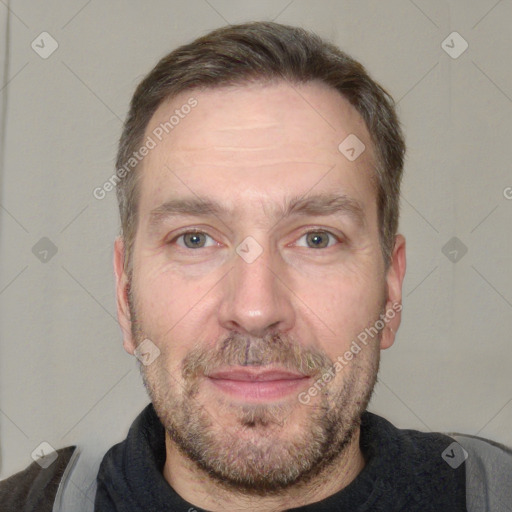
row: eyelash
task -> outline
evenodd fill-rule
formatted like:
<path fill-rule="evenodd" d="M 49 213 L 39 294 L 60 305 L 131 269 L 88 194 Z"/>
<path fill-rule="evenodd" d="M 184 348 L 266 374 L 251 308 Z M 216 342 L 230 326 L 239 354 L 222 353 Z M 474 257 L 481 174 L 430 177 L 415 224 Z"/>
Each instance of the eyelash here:
<path fill-rule="evenodd" d="M 341 243 L 342 239 L 333 233 L 329 231 L 324 229 L 311 229 L 306 231 L 300 236 L 298 240 L 299 240 L 310 233 L 320 233 L 330 235 L 336 242 Z M 172 244 L 185 235 L 190 234 L 203 234 L 214 240 L 214 238 L 204 231 L 191 229 L 181 232 L 168 242 L 168 244 Z M 204 249 L 209 247 L 200 247 L 196 249 L 189 248 L 184 246 L 178 246 L 182 249 L 186 250 L 195 251 L 199 249 Z M 319 249 L 327 249 L 331 247 L 336 244 L 326 246 Z M 310 247 L 304 247 L 312 249 L 314 249 Z"/>

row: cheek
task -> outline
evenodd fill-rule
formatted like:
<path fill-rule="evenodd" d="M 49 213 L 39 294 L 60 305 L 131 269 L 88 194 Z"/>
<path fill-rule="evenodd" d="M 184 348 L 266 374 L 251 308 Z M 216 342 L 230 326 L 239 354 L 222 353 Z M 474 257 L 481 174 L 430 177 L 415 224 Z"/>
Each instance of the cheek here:
<path fill-rule="evenodd" d="M 137 294 L 139 298 L 141 308 L 144 309 L 148 318 L 164 320 L 166 324 L 176 321 L 192 309 L 199 299 L 204 294 L 203 283 L 191 281 L 185 278 L 179 270 L 164 270 L 160 267 L 151 268 L 148 264 L 148 268 L 141 268 L 138 274 L 137 285 Z"/>
<path fill-rule="evenodd" d="M 214 280 L 211 284 L 200 281 L 192 282 L 175 272 L 146 271 L 139 269 L 136 285 L 136 298 L 137 316 L 146 336 L 158 345 L 167 362 L 167 367 L 174 366 L 182 360 L 196 343 L 209 338 L 208 332 L 205 332 L 205 317 L 212 315 L 208 313 L 215 310 L 212 302 L 214 295 L 205 293 L 214 286 Z"/>
<path fill-rule="evenodd" d="M 301 296 L 307 295 L 313 303 L 321 305 L 323 310 L 338 314 L 345 313 L 350 316 L 356 312 L 360 311 L 364 314 L 365 309 L 372 312 L 376 302 L 382 299 L 385 281 L 379 274 L 375 265 L 365 264 L 365 262 L 353 262 L 342 266 L 336 271 L 332 271 L 318 275 L 316 280 L 296 278 L 296 289 L 300 289 Z"/>
<path fill-rule="evenodd" d="M 330 274 L 328 279 L 324 279 L 314 286 L 305 283 L 296 287 L 296 292 L 306 306 L 301 306 L 302 313 L 317 333 L 317 341 L 327 353 L 332 357 L 344 352 L 354 338 L 367 327 L 375 322 L 381 311 L 385 296 L 385 284 L 383 280 L 370 273 L 365 274 L 361 272 L 342 272 L 334 274 Z"/>
<path fill-rule="evenodd" d="M 169 331 L 169 334 L 172 335 L 173 326 L 178 324 L 179 319 L 183 317 L 190 308 L 187 298 L 187 294 L 176 282 L 170 275 L 154 274 L 150 272 L 144 272 L 142 268 L 137 275 L 135 291 L 137 312 L 139 322 L 145 327 L 147 337 L 152 337 L 159 338 Z"/>

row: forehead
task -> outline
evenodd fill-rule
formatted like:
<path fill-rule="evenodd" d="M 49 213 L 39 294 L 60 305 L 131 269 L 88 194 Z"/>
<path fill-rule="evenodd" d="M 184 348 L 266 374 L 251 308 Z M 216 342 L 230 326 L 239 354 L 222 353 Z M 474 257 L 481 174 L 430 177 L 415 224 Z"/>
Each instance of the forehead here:
<path fill-rule="evenodd" d="M 335 90 L 324 84 L 312 83 L 298 85 L 281 82 L 272 84 L 254 84 L 184 92 L 159 106 L 147 127 L 145 137 L 151 137 L 156 145 L 143 160 L 139 208 L 142 213 L 175 196 L 212 195 L 227 203 L 258 203 L 259 207 L 279 201 L 285 196 L 296 196 L 312 190 L 316 192 L 339 189 L 359 200 L 374 200 L 373 173 L 373 154 L 370 136 L 362 118 L 355 108 Z M 363 153 L 353 162 L 338 147 L 348 136 L 355 137 L 365 145 Z"/>

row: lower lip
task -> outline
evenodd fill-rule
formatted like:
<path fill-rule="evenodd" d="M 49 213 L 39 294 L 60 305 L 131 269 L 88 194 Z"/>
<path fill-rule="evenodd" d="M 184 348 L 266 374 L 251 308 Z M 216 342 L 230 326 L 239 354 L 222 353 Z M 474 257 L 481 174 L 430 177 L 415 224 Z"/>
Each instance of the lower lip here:
<path fill-rule="evenodd" d="M 238 399 L 245 401 L 263 401 L 280 399 L 297 392 L 304 387 L 310 378 L 304 377 L 305 378 L 275 380 L 269 381 L 242 381 L 236 380 L 208 378 L 209 381 L 218 389 Z"/>

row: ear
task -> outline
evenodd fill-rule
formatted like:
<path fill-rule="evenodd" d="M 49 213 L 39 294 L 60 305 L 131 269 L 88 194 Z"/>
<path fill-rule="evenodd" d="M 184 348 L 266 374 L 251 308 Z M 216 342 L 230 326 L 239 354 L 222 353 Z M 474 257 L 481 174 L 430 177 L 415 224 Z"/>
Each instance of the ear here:
<path fill-rule="evenodd" d="M 386 306 L 385 310 L 389 319 L 386 323 L 386 326 L 382 333 L 380 345 L 381 349 L 389 348 L 393 343 L 397 332 L 401 322 L 402 300 L 402 286 L 406 268 L 406 248 L 405 238 L 399 234 L 395 236 L 395 243 L 389 267 L 386 274 L 387 292 Z"/>
<path fill-rule="evenodd" d="M 128 285 L 129 287 L 128 277 L 124 269 L 124 242 L 121 236 L 118 236 L 115 241 L 114 248 L 114 255 L 113 262 L 116 281 L 116 287 L 117 309 L 118 319 L 123 335 L 123 343 L 124 349 L 133 356 L 135 348 L 135 344 L 133 339 L 131 325 L 132 327 L 128 298 Z"/>

